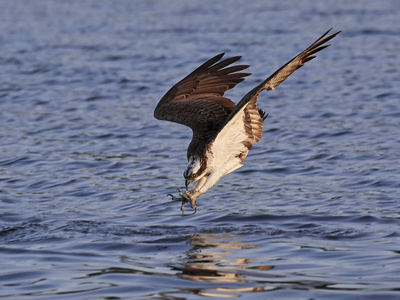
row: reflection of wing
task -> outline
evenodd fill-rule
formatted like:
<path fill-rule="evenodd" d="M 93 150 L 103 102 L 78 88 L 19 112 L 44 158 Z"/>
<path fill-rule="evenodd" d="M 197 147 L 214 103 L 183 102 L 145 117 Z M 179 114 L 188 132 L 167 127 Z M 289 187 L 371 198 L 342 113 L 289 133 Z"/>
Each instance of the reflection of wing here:
<path fill-rule="evenodd" d="M 258 86 L 252 90 L 242 99 L 231 113 L 220 131 L 216 135 L 212 144 L 212 150 L 215 155 L 222 157 L 237 157 L 243 160 L 254 143 L 256 143 L 261 139 L 263 126 L 263 122 L 265 118 L 263 111 L 259 110 L 257 106 L 258 95 L 264 90 L 273 90 L 295 71 L 309 61 L 315 58 L 314 54 L 329 46 L 326 42 L 330 40 L 337 35 L 340 31 L 325 37 L 329 32 L 331 28 L 305 50 L 287 63 Z"/>
<path fill-rule="evenodd" d="M 250 66 L 244 65 L 240 65 L 227 67 L 242 57 L 234 57 L 220 61 L 224 54 L 222 53 L 212 58 L 199 67 L 182 80 L 172 87 L 163 97 L 158 104 L 154 112 L 154 116 L 158 119 L 171 121 L 186 125 L 192 128 L 195 136 L 199 136 L 199 130 L 203 135 L 206 131 L 212 131 L 212 134 L 219 130 L 221 125 L 224 123 L 230 112 L 234 109 L 235 105 L 230 99 L 223 97 L 224 93 L 243 80 L 250 73 L 239 73 Z"/>

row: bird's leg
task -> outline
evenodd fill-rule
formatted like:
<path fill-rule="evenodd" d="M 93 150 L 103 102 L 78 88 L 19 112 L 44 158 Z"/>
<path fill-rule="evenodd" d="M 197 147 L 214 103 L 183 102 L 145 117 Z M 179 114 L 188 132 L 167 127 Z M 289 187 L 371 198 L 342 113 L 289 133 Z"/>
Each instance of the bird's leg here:
<path fill-rule="evenodd" d="M 182 215 L 184 215 L 184 206 L 186 202 L 183 200 L 182 199 L 181 212 L 182 210 Z"/>
<path fill-rule="evenodd" d="M 182 198 L 184 198 L 182 201 L 182 206 L 181 208 L 183 214 L 184 212 L 184 206 L 185 204 L 190 202 L 191 206 L 195 211 L 194 210 L 194 215 L 197 211 L 196 201 L 196 197 L 193 197 L 193 193 L 186 187 L 186 190 L 184 195 L 178 188 L 178 190 Z"/>
<path fill-rule="evenodd" d="M 187 202 L 188 204 L 188 199 L 185 194 L 184 195 L 178 187 L 177 189 L 181 197 L 182 201 L 181 209 L 182 213 L 183 215 L 184 213 L 184 206 Z"/>
<path fill-rule="evenodd" d="M 187 189 L 186 190 L 185 195 L 188 199 L 189 200 L 186 202 L 190 202 L 192 208 L 196 210 L 195 211 L 194 213 L 198 212 L 197 211 L 196 201 L 196 197 L 194 195 L 193 191 L 191 191 Z"/>
<path fill-rule="evenodd" d="M 192 208 L 195 208 L 195 212 L 197 211 L 195 203 L 195 199 L 194 201 L 194 205 L 193 206 L 193 201 L 188 194 L 188 190 L 187 187 L 185 193 L 183 193 L 178 187 L 177 189 L 179 193 L 180 197 L 176 197 L 171 194 L 169 194 L 167 195 L 172 197 L 170 198 L 175 201 L 182 201 L 182 207 L 181 205 L 182 214 L 184 214 L 184 206 L 185 204 L 190 202 L 192 206 Z"/>
<path fill-rule="evenodd" d="M 169 194 L 167 195 L 171 197 L 171 200 L 178 201 L 182 201 L 181 210 L 184 215 L 184 206 L 186 203 L 190 203 L 192 208 L 196 211 L 194 213 L 198 212 L 197 211 L 196 201 L 197 195 L 195 195 L 194 191 L 191 191 L 186 187 L 185 186 L 186 190 L 184 194 L 178 187 L 177 189 L 179 193 L 180 197 L 176 197 L 171 194 Z"/>
<path fill-rule="evenodd" d="M 195 197 L 193 200 L 192 198 L 190 199 L 191 207 L 195 210 L 194 213 L 198 212 L 197 211 L 196 200 Z"/>

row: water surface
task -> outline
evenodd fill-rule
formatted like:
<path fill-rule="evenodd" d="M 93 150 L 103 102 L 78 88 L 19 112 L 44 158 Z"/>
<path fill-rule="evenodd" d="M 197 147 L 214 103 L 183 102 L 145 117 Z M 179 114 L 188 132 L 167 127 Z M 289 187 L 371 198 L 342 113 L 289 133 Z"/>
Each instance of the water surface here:
<path fill-rule="evenodd" d="M 209 297 L 238 297 L 245 299 L 400 299 L 400 263 L 400 170 L 400 103 L 399 98 L 400 8 L 397 1 L 314 1 L 267 3 L 263 1 L 202 1 L 197 3 L 180 1 L 9 1 L 0 3 L 0 297 L 14 299 L 205 299 Z M 186 164 L 186 149 L 191 137 L 190 128 L 153 119 L 153 108 L 168 89 L 201 63 L 220 52 L 226 52 L 228 56 L 243 55 L 242 63 L 250 64 L 253 75 L 227 94 L 236 102 L 249 90 L 306 47 L 331 26 L 343 31 L 316 59 L 294 74 L 277 89 L 261 95 L 259 105 L 270 113 L 264 128 L 264 137 L 248 155 L 244 167 L 225 177 L 198 200 L 198 214 L 181 216 L 178 202 L 171 201 L 166 195 L 184 184 L 182 174 Z"/>

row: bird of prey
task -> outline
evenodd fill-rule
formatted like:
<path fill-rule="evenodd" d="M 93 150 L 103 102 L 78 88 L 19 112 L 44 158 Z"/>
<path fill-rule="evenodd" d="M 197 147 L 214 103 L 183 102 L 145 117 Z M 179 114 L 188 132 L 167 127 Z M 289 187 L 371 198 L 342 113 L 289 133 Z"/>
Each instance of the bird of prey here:
<path fill-rule="evenodd" d="M 328 35 L 332 27 L 306 49 L 284 65 L 264 81 L 246 94 L 237 105 L 223 95 L 251 73 L 240 72 L 250 67 L 246 65 L 232 65 L 242 57 L 237 56 L 222 60 L 224 53 L 215 56 L 204 63 L 183 79 L 176 84 L 162 97 L 154 111 L 155 118 L 179 123 L 190 127 L 193 132 L 192 140 L 187 150 L 188 165 L 184 173 L 186 192 L 178 189 L 180 196 L 176 197 L 169 194 L 173 200 L 182 201 L 181 209 L 184 213 L 184 204 L 189 203 L 197 212 L 196 199 L 209 189 L 222 177 L 241 167 L 243 161 L 255 143 L 259 142 L 262 136 L 263 123 L 268 115 L 265 111 L 257 107 L 258 96 L 264 90 L 273 90 L 295 71 L 309 61 L 316 57 L 314 54 L 331 45 L 326 43 L 337 35 L 340 31 Z M 187 188 L 194 181 L 192 189 Z"/>

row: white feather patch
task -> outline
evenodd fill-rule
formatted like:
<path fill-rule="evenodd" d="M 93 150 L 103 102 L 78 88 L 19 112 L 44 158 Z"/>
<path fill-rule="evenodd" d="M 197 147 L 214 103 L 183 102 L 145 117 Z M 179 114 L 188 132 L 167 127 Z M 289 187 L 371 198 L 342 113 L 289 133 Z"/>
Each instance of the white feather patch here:
<path fill-rule="evenodd" d="M 217 136 L 211 146 L 211 150 L 214 155 L 214 168 L 223 171 L 224 175 L 233 171 L 241 166 L 242 159 L 239 158 L 240 155 L 247 155 L 248 148 L 242 143 L 248 139 L 248 135 L 246 132 L 244 124 L 244 111 L 246 107 L 245 105 L 226 125 Z"/>
<path fill-rule="evenodd" d="M 241 167 L 243 159 L 246 157 L 249 150 L 244 144 L 248 143 L 252 144 L 258 142 L 261 137 L 262 131 L 262 121 L 255 103 L 250 102 L 236 113 L 220 132 L 212 143 L 210 148 L 211 152 L 207 153 L 207 169 L 210 173 L 206 176 L 197 184 L 192 192 L 194 197 L 196 197 L 204 193 L 210 188 L 222 177 Z M 248 130 L 246 133 L 246 126 L 246 125 Z M 249 126 L 251 130 L 249 131 Z"/>

